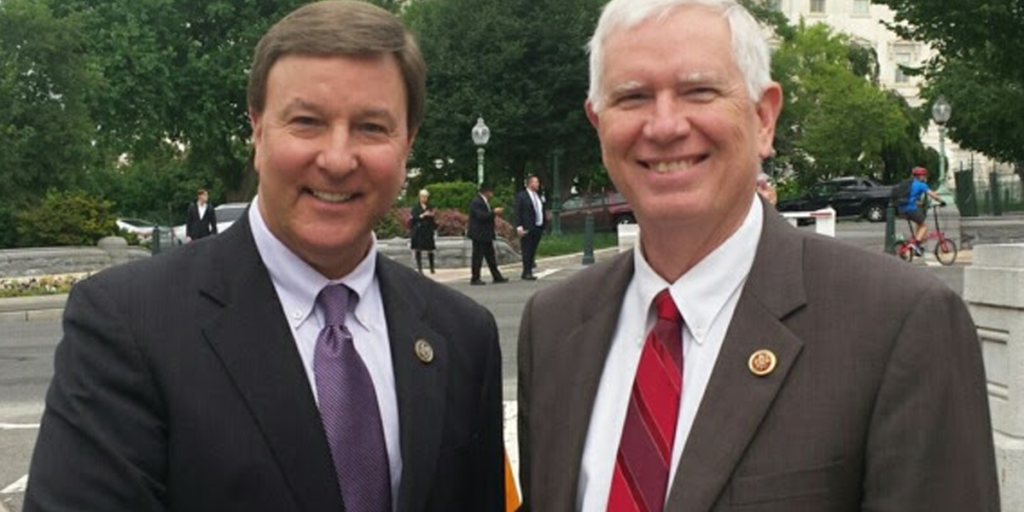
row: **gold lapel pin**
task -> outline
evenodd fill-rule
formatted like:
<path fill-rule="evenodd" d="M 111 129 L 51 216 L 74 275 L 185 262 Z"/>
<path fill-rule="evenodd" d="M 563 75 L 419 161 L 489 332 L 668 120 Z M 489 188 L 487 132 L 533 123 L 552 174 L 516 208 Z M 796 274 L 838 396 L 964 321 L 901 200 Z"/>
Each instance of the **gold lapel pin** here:
<path fill-rule="evenodd" d="M 428 342 L 423 339 L 418 339 L 415 343 L 414 349 L 417 357 L 423 364 L 430 364 L 434 358 L 434 352 L 432 347 Z"/>
<path fill-rule="evenodd" d="M 754 352 L 751 356 L 748 362 L 748 366 L 750 370 L 755 376 L 762 377 L 766 376 L 773 372 L 777 364 L 777 360 L 776 356 L 771 350 L 765 349 L 761 349 Z"/>

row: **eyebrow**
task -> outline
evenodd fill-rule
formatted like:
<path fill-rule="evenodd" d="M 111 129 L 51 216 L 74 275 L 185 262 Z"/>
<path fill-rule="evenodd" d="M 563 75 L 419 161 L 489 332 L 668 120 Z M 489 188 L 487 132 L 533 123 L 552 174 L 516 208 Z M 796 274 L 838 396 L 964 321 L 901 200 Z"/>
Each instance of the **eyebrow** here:
<path fill-rule="evenodd" d="M 299 98 L 295 98 L 289 102 L 281 112 L 282 117 L 287 117 L 297 110 L 308 110 L 319 114 L 323 112 L 324 109 L 317 104 L 308 102 Z"/>

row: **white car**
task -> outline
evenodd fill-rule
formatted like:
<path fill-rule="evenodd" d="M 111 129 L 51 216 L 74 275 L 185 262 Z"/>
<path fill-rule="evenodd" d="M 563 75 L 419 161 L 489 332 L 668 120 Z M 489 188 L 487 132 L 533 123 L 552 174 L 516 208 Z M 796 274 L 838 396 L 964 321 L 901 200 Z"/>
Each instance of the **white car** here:
<path fill-rule="evenodd" d="M 218 233 L 222 233 L 233 225 L 247 210 L 249 203 L 225 203 L 215 207 L 215 213 L 217 221 L 217 227 Z M 186 238 L 186 225 L 182 224 L 174 227 L 172 231 L 172 245 L 180 245 L 184 243 Z"/>
<path fill-rule="evenodd" d="M 127 218 L 116 218 L 116 224 L 119 229 L 137 235 L 141 241 L 146 242 L 151 239 L 153 230 L 157 225 L 153 223 L 139 219 Z"/>

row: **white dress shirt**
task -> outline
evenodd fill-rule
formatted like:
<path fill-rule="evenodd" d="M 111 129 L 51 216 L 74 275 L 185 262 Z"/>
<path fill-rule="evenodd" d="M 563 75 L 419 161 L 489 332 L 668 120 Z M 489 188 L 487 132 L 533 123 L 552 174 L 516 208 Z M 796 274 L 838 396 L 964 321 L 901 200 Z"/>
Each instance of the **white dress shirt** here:
<path fill-rule="evenodd" d="M 209 203 L 198 203 L 197 201 L 197 208 L 199 219 L 202 220 L 205 214 L 206 208 L 207 210 L 207 204 Z"/>
<path fill-rule="evenodd" d="M 258 251 L 268 270 L 283 311 L 288 321 L 314 397 L 318 401 L 314 370 L 314 355 L 317 338 L 324 324 L 324 311 L 315 303 L 319 292 L 327 285 L 343 283 L 359 297 L 358 302 L 349 304 L 346 326 L 352 334 L 354 346 L 366 365 L 373 383 L 380 411 L 389 463 L 392 495 L 392 509 L 397 510 L 397 499 L 402 469 L 398 410 L 393 368 L 386 319 L 378 280 L 375 273 L 377 246 L 375 237 L 365 258 L 351 273 L 340 279 L 329 280 L 301 259 L 272 234 L 260 214 L 257 196 L 252 202 L 249 212 L 249 220 Z"/>
<path fill-rule="evenodd" d="M 576 505 L 576 509 L 586 512 L 604 512 L 607 508 L 615 462 L 638 364 L 646 337 L 655 322 L 654 297 L 667 286 L 683 318 L 684 326 L 682 339 L 684 359 L 683 386 L 670 467 L 669 490 L 697 412 L 753 261 L 762 230 L 763 209 L 754 195 L 747 217 L 736 232 L 674 283 L 668 283 L 650 268 L 638 243 L 634 250 L 635 273 L 626 290 L 617 325 L 598 389 L 583 454 Z"/>
<path fill-rule="evenodd" d="M 544 220 L 542 212 L 541 200 L 539 196 L 535 191 L 531 189 L 527 189 L 529 195 L 535 211 L 535 225 L 540 226 L 543 224 Z"/>

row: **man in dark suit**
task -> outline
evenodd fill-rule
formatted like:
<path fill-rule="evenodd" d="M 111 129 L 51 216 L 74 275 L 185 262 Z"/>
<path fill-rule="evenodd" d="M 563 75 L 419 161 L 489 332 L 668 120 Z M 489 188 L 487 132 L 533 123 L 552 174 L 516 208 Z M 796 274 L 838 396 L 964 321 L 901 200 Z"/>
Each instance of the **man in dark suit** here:
<path fill-rule="evenodd" d="M 197 193 L 197 201 L 190 205 L 187 213 L 186 228 L 186 243 L 197 240 L 218 232 L 215 210 L 208 202 L 208 192 L 204 189 L 199 189 Z"/>
<path fill-rule="evenodd" d="M 469 299 L 379 255 L 371 226 L 389 210 L 405 179 L 404 165 L 423 114 L 425 65 L 413 39 L 394 15 L 364 2 L 330 1 L 305 5 L 275 25 L 260 42 L 252 65 L 248 98 L 260 190 L 246 216 L 228 233 L 170 254 L 106 271 L 76 286 L 68 301 L 55 371 L 31 467 L 25 510 L 182 511 L 501 511 L 504 505 L 500 353 L 494 317 Z"/>
<path fill-rule="evenodd" d="M 769 78 L 769 51 L 758 24 L 733 0 L 683 0 L 644 3 L 612 0 L 605 8 L 591 43 L 591 87 L 585 111 L 598 133 L 609 177 L 634 208 L 641 230 L 637 248 L 538 292 L 525 307 L 519 339 L 519 428 L 524 509 L 543 512 L 636 510 L 693 512 L 998 511 L 1000 507 L 984 372 L 976 331 L 961 299 L 936 279 L 884 255 L 868 254 L 830 239 L 793 230 L 754 191 L 760 160 L 770 155 L 775 123 L 782 104 L 782 89 Z"/>
<path fill-rule="evenodd" d="M 533 271 L 535 267 L 536 252 L 545 226 L 545 219 L 543 201 L 539 194 L 540 182 L 538 176 L 530 175 L 527 179 L 526 188 L 518 193 L 516 203 L 517 227 L 517 233 L 520 237 L 520 241 L 523 263 L 522 280 L 536 280 Z"/>
<path fill-rule="evenodd" d="M 472 242 L 471 269 L 471 285 L 485 285 L 480 276 L 482 260 L 486 259 L 494 284 L 506 283 L 507 279 L 503 277 L 497 265 L 494 247 L 495 233 L 495 220 L 497 215 L 502 215 L 503 207 L 493 207 L 489 204 L 493 197 L 493 188 L 487 184 L 481 184 L 478 193 L 471 201 L 469 207 L 469 217 L 467 233 Z"/>

